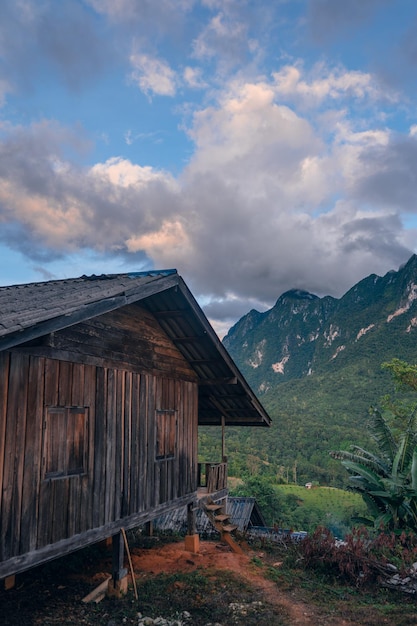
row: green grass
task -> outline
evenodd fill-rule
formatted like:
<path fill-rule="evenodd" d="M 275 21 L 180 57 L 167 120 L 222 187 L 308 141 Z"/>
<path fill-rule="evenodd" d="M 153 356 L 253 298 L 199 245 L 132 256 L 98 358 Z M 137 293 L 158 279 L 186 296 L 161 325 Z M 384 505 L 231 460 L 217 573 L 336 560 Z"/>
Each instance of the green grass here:
<path fill-rule="evenodd" d="M 361 497 L 357 494 L 340 489 L 329 487 L 314 487 L 310 489 L 294 484 L 278 485 L 275 488 L 278 494 L 293 502 L 293 506 L 287 517 L 282 520 L 284 526 L 289 526 L 297 530 L 312 531 L 317 525 L 322 525 L 328 528 L 337 536 L 344 536 L 350 529 L 352 525 L 351 517 L 359 515 L 363 516 L 366 512 L 366 507 Z"/>

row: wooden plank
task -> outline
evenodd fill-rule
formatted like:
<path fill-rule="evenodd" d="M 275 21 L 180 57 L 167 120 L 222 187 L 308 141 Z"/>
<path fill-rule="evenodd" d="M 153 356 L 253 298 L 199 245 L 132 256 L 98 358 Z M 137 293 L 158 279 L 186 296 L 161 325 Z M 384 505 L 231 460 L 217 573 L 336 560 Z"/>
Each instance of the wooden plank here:
<path fill-rule="evenodd" d="M 129 505 L 131 498 L 131 482 L 130 480 L 132 464 L 132 451 L 131 447 L 132 427 L 132 396 L 133 374 L 130 372 L 126 372 L 125 385 L 125 398 L 124 409 L 123 432 L 123 460 L 122 473 L 122 495 L 123 493 L 121 515 L 123 517 L 127 515 L 129 511 Z"/>
<path fill-rule="evenodd" d="M 117 520 L 108 525 L 93 528 L 85 532 L 57 543 L 48 545 L 36 551 L 32 552 L 16 557 L 12 557 L 0 563 L 0 578 L 29 569 L 31 567 L 79 549 L 96 542 L 103 540 L 119 531 L 121 527 L 121 520 Z M 151 511 L 147 511 L 129 516 L 123 519 L 123 527 L 127 530 L 143 525 L 151 519 L 165 514 L 174 509 L 187 505 L 190 501 L 191 494 L 185 497 L 156 508 Z M 197 493 L 191 495 L 195 500 Z"/>
<path fill-rule="evenodd" d="M 67 538 L 67 525 L 68 507 L 69 483 L 72 478 L 59 478 L 61 479 L 51 480 L 51 498 L 53 503 L 52 512 L 52 516 L 49 522 L 52 526 L 51 541 L 53 543 L 57 542 L 63 539 Z"/>
<path fill-rule="evenodd" d="M 54 342 L 57 350 L 82 353 L 98 359 L 101 357 L 101 365 L 112 368 L 117 361 L 124 368 L 128 363 L 139 371 L 148 371 L 153 370 L 165 372 L 167 375 L 185 377 L 196 379 L 196 375 L 185 358 L 163 330 L 153 315 L 141 307 L 134 305 L 101 316 L 54 333 Z"/>
<path fill-rule="evenodd" d="M 11 589 L 15 588 L 16 584 L 16 576 L 14 575 L 13 575 L 6 577 L 4 580 L 4 590 L 7 591 L 11 590 Z"/>
<path fill-rule="evenodd" d="M 96 367 L 90 366 L 85 366 L 84 371 L 84 403 L 88 408 L 88 445 L 87 468 L 87 475 L 81 478 L 81 496 L 79 506 L 79 527 L 78 532 L 82 532 L 93 527 L 93 511 L 95 502 L 94 497 L 94 476 L 95 456 L 96 452 L 95 447 L 96 402 Z"/>
<path fill-rule="evenodd" d="M 64 328 L 69 327 L 85 319 L 95 317 L 103 313 L 123 306 L 126 301 L 125 296 L 122 297 L 108 298 L 99 302 L 84 306 L 82 309 L 62 316 L 41 322 L 33 326 L 25 328 L 23 337 L 21 331 L 9 335 L 0 339 L 0 350 L 6 350 L 25 341 L 26 342 L 41 337 L 57 330 L 57 328 Z"/>
<path fill-rule="evenodd" d="M 5 463 L 6 427 L 7 425 L 7 409 L 8 395 L 9 377 L 10 353 L 2 352 L 0 354 L 0 520 L 5 518 L 7 509 L 5 501 L 3 504 L 3 495 Z M 0 562 L 4 557 L 4 544 L 3 540 L 4 536 L 3 533 L 0 537 Z M 0 522 L 0 531 L 3 525 Z"/>
<path fill-rule="evenodd" d="M 111 577 L 108 577 L 101 583 L 92 591 L 83 598 L 82 597 L 82 602 L 85 603 L 95 602 L 96 603 L 100 602 L 105 597 Z"/>
<path fill-rule="evenodd" d="M 22 490 L 24 459 L 27 401 L 29 358 L 25 355 L 12 355 L 9 374 L 8 419 L 6 431 L 4 477 L 3 482 L 1 534 L 4 539 L 4 556 L 6 557 L 19 554 L 22 502 Z"/>
<path fill-rule="evenodd" d="M 176 445 L 177 449 L 177 474 L 175 478 L 176 484 L 176 491 L 173 497 L 178 497 L 179 495 L 188 491 L 189 477 L 189 465 L 190 459 L 188 459 L 189 449 L 187 422 L 188 400 L 187 391 L 182 381 L 178 386 L 178 396 L 177 401 L 178 409 L 178 432 Z"/>
<path fill-rule="evenodd" d="M 120 532 L 112 536 L 112 577 L 114 582 L 118 581 L 126 576 L 127 571 L 124 567 L 124 542 L 123 537 L 121 532 Z"/>
<path fill-rule="evenodd" d="M 73 346 L 66 350 L 60 350 L 49 347 L 42 346 L 19 348 L 13 349 L 13 352 L 23 352 L 30 355 L 53 359 L 68 360 L 72 362 L 99 367 L 115 368 L 117 369 L 121 368 L 128 371 L 153 375 L 160 375 L 160 369 L 154 367 L 153 361 L 146 367 L 141 363 L 137 363 L 129 362 L 125 354 L 122 360 L 113 358 L 107 351 L 103 357 L 103 347 L 97 349 L 95 354 L 88 353 L 83 345 L 77 347 Z M 185 380 L 196 381 L 198 380 L 197 374 L 189 368 L 184 369 L 180 367 L 175 366 L 175 370 L 168 370 L 166 374 L 175 376 Z M 182 365 L 187 364 L 184 361 Z"/>
<path fill-rule="evenodd" d="M 156 506 L 157 498 L 154 470 L 155 462 L 155 395 L 156 377 L 150 375 L 141 378 L 141 421 L 142 443 L 143 453 L 141 457 L 141 464 L 143 468 L 143 484 L 141 491 L 145 510 L 149 510 Z M 145 449 L 145 440 L 148 446 Z"/>
<path fill-rule="evenodd" d="M 115 440 L 113 445 L 115 452 L 114 483 L 114 489 L 115 493 L 113 519 L 120 519 L 121 514 L 123 491 L 123 480 L 124 448 L 124 429 L 126 382 L 126 371 L 116 371 L 116 396 L 115 419 Z"/>
<path fill-rule="evenodd" d="M 72 375 L 71 397 L 70 402 L 70 406 L 88 406 L 85 402 L 85 364 L 73 364 Z"/>
<path fill-rule="evenodd" d="M 59 369 L 59 362 L 48 358 L 45 362 L 45 393 L 44 400 L 46 406 L 58 406 L 58 391 Z"/>
<path fill-rule="evenodd" d="M 66 536 L 70 537 L 79 532 L 80 522 L 80 510 L 82 487 L 82 478 L 79 476 L 74 476 L 69 480 L 68 489 L 68 505 L 67 528 Z"/>
<path fill-rule="evenodd" d="M 22 508 L 22 519 L 20 549 L 22 553 L 36 549 L 37 543 L 37 535 L 39 498 L 42 466 L 42 435 L 43 431 L 44 381 L 45 360 L 31 357 L 29 361 L 29 373 L 27 419 L 26 424 L 26 438 L 23 483 Z"/>
<path fill-rule="evenodd" d="M 129 496 L 127 508 L 130 514 L 139 510 L 138 502 L 140 467 L 140 452 L 139 448 L 140 444 L 139 428 L 140 412 L 140 396 L 141 376 L 137 374 L 132 374 L 132 381 L 131 408 L 131 418 L 129 446 L 130 454 L 129 477 Z"/>
<path fill-rule="evenodd" d="M 115 451 L 116 437 L 116 371 L 109 368 L 107 380 L 107 405 L 106 428 L 105 455 L 105 514 L 104 523 L 108 523 L 114 519 L 115 484 L 114 484 L 116 449 Z"/>
<path fill-rule="evenodd" d="M 58 395 L 58 406 L 71 406 L 72 402 L 71 394 L 72 380 L 73 364 L 67 361 L 59 361 L 59 372 Z"/>
<path fill-rule="evenodd" d="M 96 375 L 96 404 L 95 427 L 94 450 L 93 487 L 93 527 L 104 525 L 105 515 L 105 500 L 104 496 L 106 486 L 105 481 L 106 443 L 107 419 L 107 368 L 97 368 Z"/>
<path fill-rule="evenodd" d="M 149 426 L 148 405 L 152 390 L 150 383 L 150 377 L 146 375 L 136 376 L 136 389 L 135 398 L 136 402 L 132 414 L 132 423 L 135 426 L 132 429 L 132 442 L 135 455 L 132 454 L 132 475 L 133 479 L 132 490 L 135 489 L 135 504 L 131 511 L 143 511 L 149 509 L 151 505 L 153 485 L 152 480 L 152 474 L 149 470 L 149 465 L 148 460 L 153 448 L 152 440 L 150 439 Z M 136 438 L 135 443 L 133 439 Z"/>
<path fill-rule="evenodd" d="M 150 432 L 149 447 L 150 445 L 150 452 L 153 456 L 154 464 L 154 497 L 153 506 L 159 505 L 161 501 L 161 462 L 155 461 L 157 432 L 156 431 L 156 418 L 155 420 L 156 411 L 163 407 L 163 395 L 164 391 L 163 380 L 160 376 L 154 379 L 155 389 L 154 395 L 155 401 L 154 411 L 150 415 L 150 424 L 152 428 Z"/>

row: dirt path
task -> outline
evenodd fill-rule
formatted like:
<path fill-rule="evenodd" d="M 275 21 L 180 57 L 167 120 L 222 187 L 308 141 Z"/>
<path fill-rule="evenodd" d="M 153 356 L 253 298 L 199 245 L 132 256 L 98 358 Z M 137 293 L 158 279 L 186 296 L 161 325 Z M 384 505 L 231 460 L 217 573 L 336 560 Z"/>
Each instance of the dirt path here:
<path fill-rule="evenodd" d="M 205 541 L 200 543 L 200 554 L 194 554 L 184 551 L 182 543 L 175 543 L 144 550 L 135 549 L 131 557 L 136 575 L 140 576 L 141 572 L 156 574 L 163 573 L 190 572 L 200 568 L 208 569 L 227 570 L 240 576 L 261 592 L 266 602 L 282 608 L 290 615 L 291 623 L 295 625 L 312 626 L 354 626 L 351 621 L 321 614 L 316 608 L 301 602 L 292 596 L 290 592 L 281 592 L 275 583 L 263 577 L 261 571 L 252 561 L 251 553 L 242 555 L 231 552 L 230 547 L 214 542 Z"/>
<path fill-rule="evenodd" d="M 262 599 L 265 605 L 263 617 L 274 614 L 283 618 L 278 622 L 299 626 L 407 626 L 417 623 L 417 612 L 414 602 L 408 603 L 408 611 L 404 611 L 409 597 L 386 613 L 381 610 L 374 612 L 368 604 L 358 605 L 349 593 L 328 597 L 318 597 L 319 604 L 305 602 L 302 588 L 296 588 L 288 573 L 277 576 L 278 583 L 266 578 L 266 570 L 270 567 L 280 568 L 280 564 L 270 560 L 272 556 L 267 552 L 249 552 L 242 555 L 233 553 L 228 546 L 217 542 L 201 541 L 199 555 L 184 551 L 184 542 L 161 544 L 156 537 L 147 549 L 132 547 L 132 559 L 136 578 L 146 584 L 153 575 L 187 573 L 204 570 L 208 579 L 216 579 L 215 571 L 222 570 L 236 575 L 249 584 L 253 592 L 246 596 Z M 17 577 L 16 587 L 10 591 L 0 590 L 0 626 L 79 626 L 83 624 L 137 624 L 137 615 L 131 605 L 114 604 L 106 599 L 95 608 L 82 603 L 82 598 L 108 577 L 111 570 L 111 550 L 105 545 L 99 545 L 81 555 L 76 553 L 28 571 Z M 124 618 L 125 612 L 130 608 L 133 613 Z M 273 617 L 269 626 L 275 626 Z M 220 590 L 218 597 L 225 597 Z M 268 623 L 262 618 L 262 624 Z"/>

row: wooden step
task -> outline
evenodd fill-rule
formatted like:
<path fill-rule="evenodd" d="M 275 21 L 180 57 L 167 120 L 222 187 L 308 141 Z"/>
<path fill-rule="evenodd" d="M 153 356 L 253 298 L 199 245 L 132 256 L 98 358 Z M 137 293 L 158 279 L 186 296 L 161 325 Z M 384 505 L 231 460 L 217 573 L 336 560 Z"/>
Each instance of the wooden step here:
<path fill-rule="evenodd" d="M 210 512 L 214 512 L 222 509 L 223 508 L 222 505 L 214 504 L 206 504 L 205 507 L 206 510 Z"/>
<path fill-rule="evenodd" d="M 225 532 L 222 536 L 222 540 L 230 546 L 233 552 L 240 554 L 244 554 L 244 552 L 240 545 L 233 539 L 233 536 Z"/>
<path fill-rule="evenodd" d="M 237 525 L 229 524 L 227 524 L 222 526 L 222 531 L 229 532 L 229 533 L 232 532 L 238 528 Z"/>
<path fill-rule="evenodd" d="M 218 522 L 223 522 L 229 519 L 230 519 L 230 515 L 225 514 L 215 515 L 215 521 Z"/>

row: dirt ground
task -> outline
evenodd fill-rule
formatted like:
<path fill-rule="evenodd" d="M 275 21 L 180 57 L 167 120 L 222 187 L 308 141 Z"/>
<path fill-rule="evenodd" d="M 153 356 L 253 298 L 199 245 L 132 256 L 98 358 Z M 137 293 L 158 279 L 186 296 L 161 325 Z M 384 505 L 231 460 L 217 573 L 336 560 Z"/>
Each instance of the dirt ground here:
<path fill-rule="evenodd" d="M 0 625 L 5 626 L 48 626 L 53 624 L 68 625 L 120 623 L 114 621 L 110 612 L 107 621 L 101 616 L 91 622 L 91 607 L 82 603 L 82 599 L 111 573 L 111 555 L 109 549 L 103 546 L 102 552 L 97 555 L 97 550 L 89 557 L 84 555 L 69 566 L 61 559 L 17 576 L 16 588 L 7 591 L 0 589 Z M 284 615 L 288 615 L 290 624 L 306 626 L 353 626 L 357 624 L 375 624 L 375 621 L 353 622 L 346 618 L 326 613 L 323 609 L 303 602 L 301 590 L 280 589 L 276 583 L 263 576 L 263 569 L 259 562 L 279 569 L 281 563 L 268 561 L 269 556 L 261 552 L 240 554 L 233 553 L 227 545 L 213 541 L 201 541 L 198 555 L 185 551 L 183 542 L 163 544 L 156 541 L 151 548 L 132 548 L 132 562 L 137 581 L 159 574 L 189 573 L 198 570 L 210 571 L 221 570 L 229 571 L 249 583 L 263 601 L 280 609 Z M 383 620 L 378 624 L 391 622 Z"/>
<path fill-rule="evenodd" d="M 253 555 L 249 552 L 243 555 L 232 552 L 228 546 L 220 543 L 205 541 L 200 543 L 200 549 L 198 554 L 192 554 L 184 550 L 182 544 L 175 543 L 157 547 L 152 550 L 135 550 L 132 559 L 135 572 L 147 572 L 152 574 L 181 572 L 189 572 L 201 568 L 207 569 L 228 570 L 241 577 L 259 590 L 267 602 L 284 608 L 290 616 L 291 623 L 295 625 L 312 626 L 351 626 L 351 622 L 320 615 L 310 606 L 294 598 L 291 594 L 280 592 L 274 582 L 266 579 L 252 561 Z M 274 566 L 279 567 L 279 561 Z"/>

